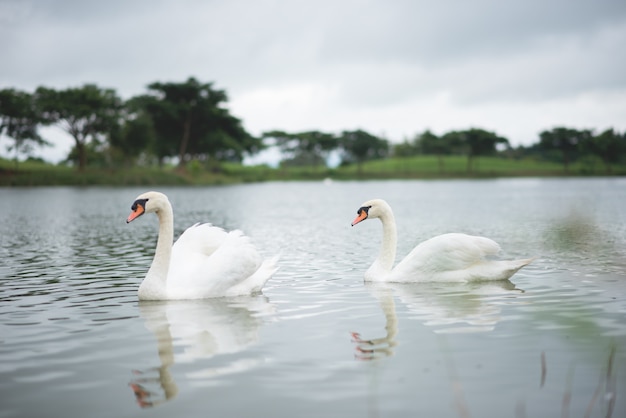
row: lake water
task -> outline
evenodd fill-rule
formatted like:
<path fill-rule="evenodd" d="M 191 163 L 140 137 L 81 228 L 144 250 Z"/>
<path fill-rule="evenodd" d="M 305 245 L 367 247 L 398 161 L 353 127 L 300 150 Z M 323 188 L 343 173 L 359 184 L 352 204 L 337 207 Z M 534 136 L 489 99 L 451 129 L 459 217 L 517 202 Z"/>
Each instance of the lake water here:
<path fill-rule="evenodd" d="M 228 229 L 242 228 L 265 256 L 280 254 L 280 270 L 268 283 L 262 295 L 189 302 L 139 303 L 135 292 L 150 264 L 156 241 L 157 221 L 153 214 L 126 225 L 131 203 L 146 188 L 58 188 L 0 189 L 0 417 L 170 417 L 174 416 L 285 417 L 626 417 L 626 178 L 563 179 L 526 179 L 472 181 L 405 181 L 273 183 L 193 188 L 161 188 L 174 205 L 176 237 L 190 224 L 205 220 Z M 382 235 L 378 220 L 349 226 L 362 202 L 375 197 L 385 198 L 393 206 L 399 229 L 398 257 L 404 256 L 417 243 L 438 234 L 455 231 L 489 236 L 501 244 L 504 258 L 539 257 L 505 283 L 370 286 L 361 277 L 376 256 Z"/>

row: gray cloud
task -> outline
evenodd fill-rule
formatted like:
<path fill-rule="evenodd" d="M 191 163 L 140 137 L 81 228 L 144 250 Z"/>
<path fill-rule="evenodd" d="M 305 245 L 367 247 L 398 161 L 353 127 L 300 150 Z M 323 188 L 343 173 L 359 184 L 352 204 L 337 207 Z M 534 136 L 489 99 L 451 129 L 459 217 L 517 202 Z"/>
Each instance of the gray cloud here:
<path fill-rule="evenodd" d="M 597 123 L 606 123 L 606 115 L 620 115 L 613 123 L 618 127 L 626 121 L 626 53 L 626 3 L 622 0 L 532 0 L 508 2 L 493 0 L 460 1 L 444 0 L 438 2 L 407 0 L 332 1 L 242 0 L 120 1 L 101 2 L 73 0 L 42 1 L 0 0 L 0 86 L 33 89 L 42 84 L 60 88 L 90 82 L 117 89 L 125 98 L 143 92 L 148 83 L 156 81 L 181 81 L 192 75 L 226 90 L 241 118 L 258 130 L 291 126 L 299 120 L 304 129 L 357 125 L 375 132 L 397 130 L 403 132 L 420 130 L 429 123 L 417 124 L 382 115 L 409 115 L 434 102 L 453 115 L 450 125 L 464 123 L 468 114 L 479 124 L 496 119 L 488 113 L 495 106 L 513 106 L 518 116 L 523 109 L 530 123 L 547 123 L 534 110 L 553 102 L 562 107 L 574 106 L 581 97 L 597 99 Z M 572 107 L 571 112 L 561 111 L 552 124 L 567 123 L 583 110 Z M 495 128 L 510 129 L 513 123 L 493 123 Z M 280 109 L 290 114 L 290 120 L 281 119 Z M 314 99 L 301 91 L 313 92 Z"/>

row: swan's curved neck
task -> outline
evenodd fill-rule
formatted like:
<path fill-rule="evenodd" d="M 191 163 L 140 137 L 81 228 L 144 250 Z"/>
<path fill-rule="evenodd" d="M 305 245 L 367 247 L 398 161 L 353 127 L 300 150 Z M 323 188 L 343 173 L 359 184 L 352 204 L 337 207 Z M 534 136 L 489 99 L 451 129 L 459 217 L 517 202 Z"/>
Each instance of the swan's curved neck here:
<path fill-rule="evenodd" d="M 159 222 L 159 230 L 157 243 L 154 257 L 151 265 L 139 289 L 139 295 L 140 299 L 158 299 L 163 297 L 165 293 L 173 242 L 173 212 L 171 206 L 169 202 L 156 212 Z"/>
<path fill-rule="evenodd" d="M 397 229 L 395 219 L 392 211 L 390 210 L 384 212 L 379 218 L 382 224 L 383 232 L 383 236 L 381 248 L 378 256 L 366 274 L 370 279 L 377 280 L 383 280 L 385 275 L 387 275 L 392 270 L 396 255 L 397 241 Z"/>

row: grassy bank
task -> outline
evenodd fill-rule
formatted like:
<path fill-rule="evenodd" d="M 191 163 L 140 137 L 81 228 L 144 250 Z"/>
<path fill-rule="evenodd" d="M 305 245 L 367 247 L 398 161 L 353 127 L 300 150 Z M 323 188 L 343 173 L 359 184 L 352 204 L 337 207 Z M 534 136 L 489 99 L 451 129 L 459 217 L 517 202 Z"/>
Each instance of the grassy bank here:
<path fill-rule="evenodd" d="M 473 178 L 536 176 L 591 176 L 608 174 L 603 164 L 598 160 L 586 160 L 572 164 L 566 173 L 562 164 L 526 159 L 516 160 L 493 157 L 483 157 L 475 161 L 470 171 L 468 170 L 466 158 L 461 156 L 449 156 L 440 160 L 434 156 L 420 156 L 408 158 L 393 158 L 368 162 L 361 166 L 353 165 L 331 169 L 324 167 L 302 167 L 272 168 L 265 166 L 246 166 L 228 163 L 222 164 L 220 173 L 195 166 L 182 172 L 172 167 L 159 168 L 155 167 L 135 167 L 127 169 L 88 169 L 82 173 L 71 167 L 53 165 L 37 162 L 23 162 L 16 166 L 14 162 L 0 159 L 0 186 L 89 185 L 201 185 L 280 180 L 320 180 L 328 177 L 346 180 L 371 179 L 402 179 Z M 611 175 L 626 175 L 626 165 L 611 167 Z"/>
<path fill-rule="evenodd" d="M 364 164 L 360 172 L 356 165 L 345 167 L 337 171 L 343 177 L 382 178 L 473 178 L 496 177 L 545 176 L 566 176 L 607 175 L 606 169 L 600 160 L 590 159 L 571 164 L 566 171 L 562 164 L 528 158 L 524 159 L 509 159 L 498 157 L 485 157 L 477 158 L 469 169 L 467 158 L 463 156 L 450 156 L 440 159 L 435 156 L 418 156 L 409 158 L 397 158 L 373 161 Z M 626 166 L 611 166 L 611 175 L 626 175 Z"/>

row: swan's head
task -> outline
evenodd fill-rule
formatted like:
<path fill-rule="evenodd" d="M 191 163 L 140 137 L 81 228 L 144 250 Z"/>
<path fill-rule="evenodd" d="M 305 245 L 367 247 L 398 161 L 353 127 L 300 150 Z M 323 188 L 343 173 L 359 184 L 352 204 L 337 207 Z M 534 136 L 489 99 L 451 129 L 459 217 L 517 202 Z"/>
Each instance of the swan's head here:
<path fill-rule="evenodd" d="M 369 218 L 380 218 L 390 213 L 391 213 L 391 209 L 387 202 L 381 199 L 374 199 L 363 203 L 357 211 L 357 216 L 351 224 L 353 226 Z"/>
<path fill-rule="evenodd" d="M 162 208 L 166 207 L 169 203 L 168 197 L 162 193 L 151 191 L 152 192 L 147 192 L 140 195 L 136 198 L 131 207 L 131 212 L 126 222 L 129 223 L 145 213 L 158 212 Z"/>

